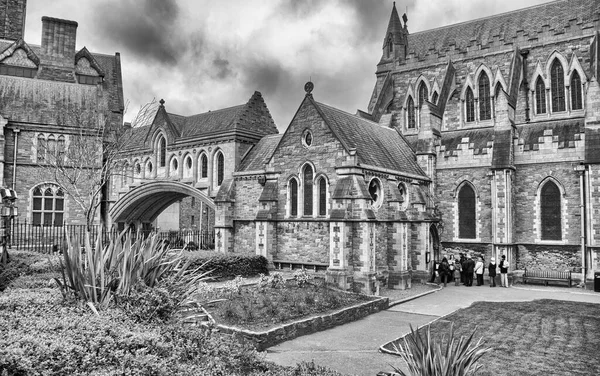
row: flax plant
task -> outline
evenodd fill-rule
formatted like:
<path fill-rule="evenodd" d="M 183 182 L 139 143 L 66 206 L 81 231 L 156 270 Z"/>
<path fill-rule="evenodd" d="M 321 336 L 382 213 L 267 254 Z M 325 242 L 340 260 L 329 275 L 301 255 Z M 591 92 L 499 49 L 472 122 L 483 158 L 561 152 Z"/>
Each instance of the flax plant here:
<path fill-rule="evenodd" d="M 105 306 L 118 296 L 127 296 L 140 284 L 152 288 L 163 282 L 179 290 L 180 303 L 197 289 L 200 281 L 207 279 L 208 272 L 202 272 L 204 264 L 194 270 L 188 269 L 190 262 L 181 251 L 171 250 L 154 235 L 144 239 L 141 235 L 134 235 L 130 231 L 111 235 L 109 243 L 103 246 L 100 236 L 92 248 L 89 233 L 84 236 L 84 247 L 81 247 L 78 239 L 70 240 L 61 260 L 62 280 L 55 279 L 65 297 L 69 294 L 94 305 Z"/>
<path fill-rule="evenodd" d="M 453 323 L 448 338 L 442 337 L 440 343 L 432 339 L 430 326 L 428 325 L 423 336 L 422 330 L 413 330 L 411 325 L 411 332 L 403 338 L 402 342 L 393 344 L 395 350 L 406 363 L 408 367 L 408 374 L 394 366 L 395 372 L 402 376 L 474 376 L 481 367 L 478 363 L 481 357 L 493 349 L 489 347 L 485 347 L 482 339 L 474 342 L 475 329 L 471 335 L 467 337 L 462 336 L 456 339 Z"/>

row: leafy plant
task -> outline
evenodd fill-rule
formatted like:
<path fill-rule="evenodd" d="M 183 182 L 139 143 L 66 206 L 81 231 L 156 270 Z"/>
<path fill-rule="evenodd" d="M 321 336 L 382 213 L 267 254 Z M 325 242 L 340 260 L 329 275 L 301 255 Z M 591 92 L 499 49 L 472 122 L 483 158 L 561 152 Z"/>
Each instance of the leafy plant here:
<path fill-rule="evenodd" d="M 303 287 L 311 281 L 314 279 L 313 275 L 309 274 L 306 269 L 300 269 L 300 270 L 295 271 L 293 276 L 296 282 L 298 287 Z"/>
<path fill-rule="evenodd" d="M 485 346 L 481 338 L 474 343 L 474 337 L 476 329 L 467 337 L 461 336 L 458 340 L 454 333 L 454 325 L 452 324 L 448 338 L 444 335 L 439 342 L 431 337 L 431 327 L 427 326 L 424 334 L 422 329 L 414 330 L 411 325 L 411 332 L 403 338 L 402 342 L 393 344 L 394 349 L 407 364 L 409 372 L 407 373 L 393 366 L 395 371 L 402 376 L 473 376 L 482 367 L 478 363 L 481 357 L 493 349 Z"/>

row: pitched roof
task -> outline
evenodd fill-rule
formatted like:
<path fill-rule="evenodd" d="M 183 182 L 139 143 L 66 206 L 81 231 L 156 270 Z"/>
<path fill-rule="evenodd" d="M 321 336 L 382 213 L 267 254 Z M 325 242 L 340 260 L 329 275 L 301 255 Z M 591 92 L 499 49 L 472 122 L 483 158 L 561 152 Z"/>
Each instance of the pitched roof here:
<path fill-rule="evenodd" d="M 575 141 L 581 140 L 581 134 L 585 133 L 584 126 L 584 119 L 570 119 L 544 122 L 521 125 L 517 126 L 519 140 L 518 143 L 524 145 L 524 150 L 538 150 L 539 144 L 544 142 L 543 136 L 553 136 L 553 142 L 558 142 L 558 148 L 562 148 L 575 147 Z"/>
<path fill-rule="evenodd" d="M 282 136 L 283 135 L 277 134 L 263 137 L 262 139 L 247 152 L 240 164 L 238 171 L 250 171 L 263 170 L 274 152 Z"/>
<path fill-rule="evenodd" d="M 393 39 L 393 44 L 399 44 L 404 43 L 404 37 L 405 31 L 403 27 L 396 9 L 395 2 L 394 2 L 392 11 L 383 43 L 383 47 L 387 44 L 387 39 L 390 34 Z"/>
<path fill-rule="evenodd" d="M 418 57 L 423 57 L 431 50 L 441 52 L 449 50 L 451 45 L 457 51 L 466 51 L 468 46 L 485 45 L 492 43 L 496 38 L 507 43 L 513 43 L 513 39 L 520 36 L 532 38 L 543 32 L 551 32 L 555 34 L 564 33 L 566 27 L 567 31 L 574 19 L 576 24 L 582 24 L 597 23 L 600 18 L 600 2 L 596 0 L 561 0 L 552 2 L 483 18 L 429 30 L 408 34 L 408 54 L 413 53 Z"/>
<path fill-rule="evenodd" d="M 406 141 L 396 130 L 381 126 L 377 123 L 359 117 L 321 103 L 313 102 L 321 112 L 326 122 L 343 145 L 348 149 L 355 148 L 359 164 L 374 166 L 426 177 L 424 172 L 417 163 L 415 155 Z"/>

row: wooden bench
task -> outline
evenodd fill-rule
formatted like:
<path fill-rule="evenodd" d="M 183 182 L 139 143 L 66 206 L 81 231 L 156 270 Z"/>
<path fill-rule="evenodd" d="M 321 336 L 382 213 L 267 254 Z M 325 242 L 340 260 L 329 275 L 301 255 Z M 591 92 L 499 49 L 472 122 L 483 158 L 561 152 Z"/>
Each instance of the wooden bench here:
<path fill-rule="evenodd" d="M 273 260 L 274 267 L 279 270 L 286 269 L 292 270 L 303 269 L 312 270 L 316 272 L 319 271 L 326 271 L 330 264 L 323 263 L 319 263 L 298 261 Z"/>
<path fill-rule="evenodd" d="M 531 270 L 525 269 L 523 276 L 523 281 L 524 285 L 528 281 L 543 281 L 547 287 L 548 282 L 567 282 L 569 287 L 571 287 L 572 278 L 571 275 L 571 271 L 560 271 L 538 270 Z"/>

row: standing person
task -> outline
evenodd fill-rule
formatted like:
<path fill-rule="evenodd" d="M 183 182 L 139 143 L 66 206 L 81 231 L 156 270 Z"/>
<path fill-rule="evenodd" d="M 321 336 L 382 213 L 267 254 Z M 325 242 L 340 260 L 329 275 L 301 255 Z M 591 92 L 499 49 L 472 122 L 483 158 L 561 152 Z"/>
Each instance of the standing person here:
<path fill-rule="evenodd" d="M 461 282 L 462 284 L 466 284 L 465 270 L 466 268 L 466 258 L 464 254 L 463 253 L 459 253 L 460 257 L 459 261 L 461 266 L 460 275 Z"/>
<path fill-rule="evenodd" d="M 497 272 L 497 266 L 495 260 L 496 259 L 492 257 L 490 260 L 490 264 L 488 266 L 488 270 L 490 281 L 490 287 L 496 287 L 495 276 L 496 278 Z"/>
<path fill-rule="evenodd" d="M 447 282 L 450 275 L 450 266 L 446 257 L 444 257 L 439 267 L 439 270 L 440 280 L 443 281 L 444 287 L 446 287 Z"/>
<path fill-rule="evenodd" d="M 436 282 L 436 278 L 438 273 L 438 262 L 434 260 L 434 261 L 432 265 L 432 274 L 430 280 L 431 283 L 435 283 Z"/>
<path fill-rule="evenodd" d="M 472 255 L 467 255 L 465 272 L 465 285 L 470 287 L 471 286 L 472 286 L 473 281 L 473 277 L 475 265 L 475 263 L 472 259 Z"/>
<path fill-rule="evenodd" d="M 455 260 L 454 271 L 453 275 L 455 282 L 455 286 L 459 286 L 461 278 L 462 268 L 460 262 L 457 260 Z"/>
<path fill-rule="evenodd" d="M 501 259 L 499 265 L 501 277 L 501 281 L 502 287 L 506 287 L 507 288 L 509 287 L 507 274 L 508 272 L 509 264 L 506 260 L 506 256 L 502 254 Z"/>
<path fill-rule="evenodd" d="M 480 256 L 479 257 L 475 266 L 475 272 L 477 280 L 477 286 L 479 286 L 483 285 L 484 262 L 483 258 L 484 257 Z"/>

